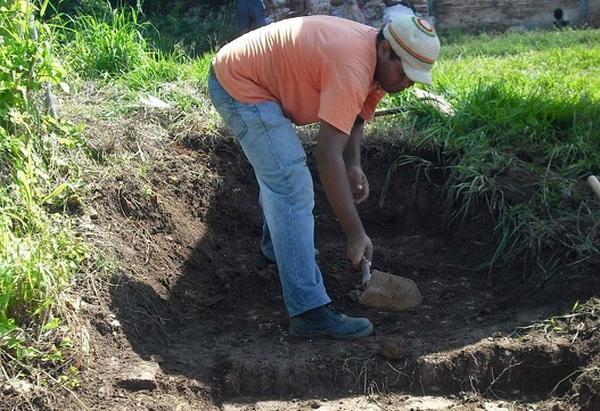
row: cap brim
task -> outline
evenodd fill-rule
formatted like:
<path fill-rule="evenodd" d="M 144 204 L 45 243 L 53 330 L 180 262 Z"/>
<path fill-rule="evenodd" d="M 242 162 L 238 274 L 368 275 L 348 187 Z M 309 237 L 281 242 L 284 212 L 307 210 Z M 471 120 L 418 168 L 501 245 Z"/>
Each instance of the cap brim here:
<path fill-rule="evenodd" d="M 405 60 L 401 60 L 403 69 L 407 77 L 414 82 L 416 82 L 431 85 L 432 83 L 432 75 L 430 70 L 423 70 L 415 68 L 409 64 Z"/>

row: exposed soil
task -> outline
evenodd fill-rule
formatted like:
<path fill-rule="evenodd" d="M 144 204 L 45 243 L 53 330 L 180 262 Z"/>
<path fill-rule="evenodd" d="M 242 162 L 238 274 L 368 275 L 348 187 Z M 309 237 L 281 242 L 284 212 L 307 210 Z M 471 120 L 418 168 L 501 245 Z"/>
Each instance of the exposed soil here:
<path fill-rule="evenodd" d="M 99 132 L 119 134 L 120 130 L 135 130 L 138 140 L 151 145 L 144 152 L 156 162 L 147 174 L 151 190 L 144 195 L 143 183 L 126 173 L 97 187 L 93 196 L 94 215 L 82 217 L 87 235 L 103 249 L 114 267 L 110 279 L 82 282 L 84 292 L 80 313 L 91 338 L 90 366 L 84 372 L 75 397 L 66 393 L 46 403 L 48 408 L 82 409 L 81 401 L 90 409 L 125 410 L 263 410 L 540 409 L 600 409 L 597 395 L 593 391 L 585 398 L 570 396 L 573 373 L 589 363 L 598 350 L 598 333 L 561 337 L 537 328 L 515 331 L 549 316 L 568 312 L 576 300 L 585 301 L 599 292 L 596 276 L 551 277 L 541 284 L 541 274 L 525 270 L 521 261 L 512 268 L 475 270 L 476 266 L 491 256 L 491 226 L 471 221 L 447 230 L 448 211 L 439 204 L 443 175 L 427 175 L 408 165 L 397 170 L 381 207 L 379 201 L 389 167 L 402 147 L 377 139 L 367 145 L 362 157 L 371 185 L 371 197 L 358 209 L 375 246 L 374 268 L 415 279 L 424 297 L 423 304 L 405 313 L 386 313 L 360 306 L 350 297 L 360 278 L 345 258 L 345 240 L 315 175 L 318 258 L 335 308 L 349 314 L 368 316 L 376 328 L 375 335 L 353 342 L 296 339 L 287 335 L 287 319 L 275 267 L 256 265 L 262 223 L 253 173 L 236 144 L 228 137 L 209 139 L 196 135 L 152 145 L 144 138 L 142 124 L 160 128 L 160 121 L 151 117 L 128 119 L 133 125 L 105 122 L 90 125 L 90 139 Z M 156 364 L 156 377 L 128 379 L 127 374 Z M 128 150 L 124 140 L 110 151 Z M 314 146 L 307 142 L 310 161 L 314 158 Z"/>

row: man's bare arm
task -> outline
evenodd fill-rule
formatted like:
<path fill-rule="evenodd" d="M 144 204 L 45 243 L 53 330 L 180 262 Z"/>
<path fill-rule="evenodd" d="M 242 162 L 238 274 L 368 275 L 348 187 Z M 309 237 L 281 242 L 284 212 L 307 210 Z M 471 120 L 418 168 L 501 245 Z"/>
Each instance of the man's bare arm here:
<path fill-rule="evenodd" d="M 317 138 L 317 158 L 319 175 L 330 203 L 348 239 L 348 246 L 347 253 L 355 268 L 359 265 L 361 258 L 365 256 L 370 259 L 372 255 L 372 246 L 371 241 L 366 234 L 355 206 L 344 159 L 344 152 L 350 137 L 329 124 L 325 122 L 321 122 L 320 132 Z"/>
<path fill-rule="evenodd" d="M 343 152 L 343 157 L 347 168 L 350 168 L 352 166 L 361 166 L 360 149 L 362 138 L 364 125 L 364 121 L 361 117 L 357 117 L 350 134 L 349 139 Z"/>

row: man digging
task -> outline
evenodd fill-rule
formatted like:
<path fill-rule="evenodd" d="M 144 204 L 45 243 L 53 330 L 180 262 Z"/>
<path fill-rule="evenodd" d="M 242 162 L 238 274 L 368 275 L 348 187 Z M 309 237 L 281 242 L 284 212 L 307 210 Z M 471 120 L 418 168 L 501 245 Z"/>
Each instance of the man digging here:
<path fill-rule="evenodd" d="M 262 254 L 277 264 L 285 303 L 290 319 L 289 334 L 296 336 L 323 336 L 341 339 L 361 338 L 372 333 L 373 327 L 368 319 L 351 317 L 332 311 L 314 252 L 313 185 L 304 150 L 293 126 L 320 122 L 317 140 L 318 172 L 330 203 L 347 237 L 347 256 L 356 269 L 364 257 L 371 261 L 373 246 L 363 227 L 355 206 L 369 196 L 369 184 L 361 167 L 360 150 L 364 121 L 372 119 L 377 104 L 386 93 L 398 92 L 411 86 L 414 82 L 431 83 L 431 68 L 439 54 L 440 44 L 434 28 L 417 16 L 401 15 L 380 30 L 351 21 L 329 16 L 312 16 L 289 19 L 257 29 L 224 46 L 215 56 L 208 81 L 210 98 L 227 125 L 232 129 L 255 173 L 260 190 L 260 203 L 264 214 Z"/>

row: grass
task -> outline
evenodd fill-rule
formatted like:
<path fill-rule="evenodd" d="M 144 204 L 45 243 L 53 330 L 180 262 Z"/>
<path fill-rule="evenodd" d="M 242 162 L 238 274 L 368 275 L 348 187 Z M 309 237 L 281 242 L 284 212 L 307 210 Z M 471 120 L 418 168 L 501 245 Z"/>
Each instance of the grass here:
<path fill-rule="evenodd" d="M 196 7 L 179 10 L 175 9 L 173 13 L 168 13 L 164 15 L 148 15 L 144 17 L 151 25 L 145 32 L 146 36 L 153 47 L 167 53 L 171 52 L 176 48 L 183 49 L 189 56 L 198 57 L 237 37 L 236 1 L 226 1 L 217 7 L 201 4 Z"/>
<path fill-rule="evenodd" d="M 519 54 L 526 54 L 532 52 L 539 52 L 577 45 L 595 45 L 600 39 L 600 33 L 596 30 L 564 30 L 562 31 L 540 31 L 520 33 L 508 33 L 497 35 L 484 33 L 476 36 L 456 35 L 442 39 L 443 47 L 441 51 L 441 61 L 472 57 L 490 57 L 515 56 Z"/>
<path fill-rule="evenodd" d="M 430 167 L 447 170 L 446 204 L 452 208 L 455 220 L 481 215 L 491 215 L 497 242 L 494 257 L 486 265 L 524 258 L 541 261 L 544 256 L 563 263 L 593 259 L 598 252 L 597 203 L 583 182 L 587 174 L 600 171 L 600 69 L 595 63 L 600 57 L 600 30 L 581 30 L 522 34 L 507 34 L 492 38 L 486 35 L 462 39 L 444 48 L 443 57 L 436 65 L 434 91 L 448 97 L 457 113 L 450 117 L 438 113 L 431 106 L 418 102 L 408 94 L 385 99 L 388 105 L 409 105 L 412 109 L 411 124 L 416 131 L 410 143 L 437 153 Z"/>
<path fill-rule="evenodd" d="M 144 65 L 149 58 L 147 54 L 148 48 L 146 41 L 142 35 L 145 25 L 139 22 L 137 12 L 132 9 L 111 9 L 102 17 L 87 15 L 81 15 L 72 20 L 71 26 L 66 33 L 68 40 L 64 46 L 65 54 L 65 60 L 71 71 L 85 77 L 92 78 L 103 77 L 122 74 Z"/>
<path fill-rule="evenodd" d="M 166 51 L 153 47 L 144 37 L 156 31 L 148 21 L 143 22 L 140 13 L 133 9 L 110 9 L 100 17 L 89 15 L 70 16 L 66 25 L 59 25 L 62 40 L 59 46 L 68 70 L 67 76 L 69 82 L 77 86 L 88 80 L 96 80 L 117 89 L 121 96 L 103 108 L 106 115 L 121 115 L 140 108 L 140 96 L 149 94 L 164 99 L 171 105 L 185 112 L 190 112 L 201 104 L 198 95 L 206 91 L 206 80 L 212 54 L 207 53 L 198 58 L 192 58 L 180 44 L 173 45 Z M 217 24 L 212 20 L 207 20 L 212 24 Z"/>

